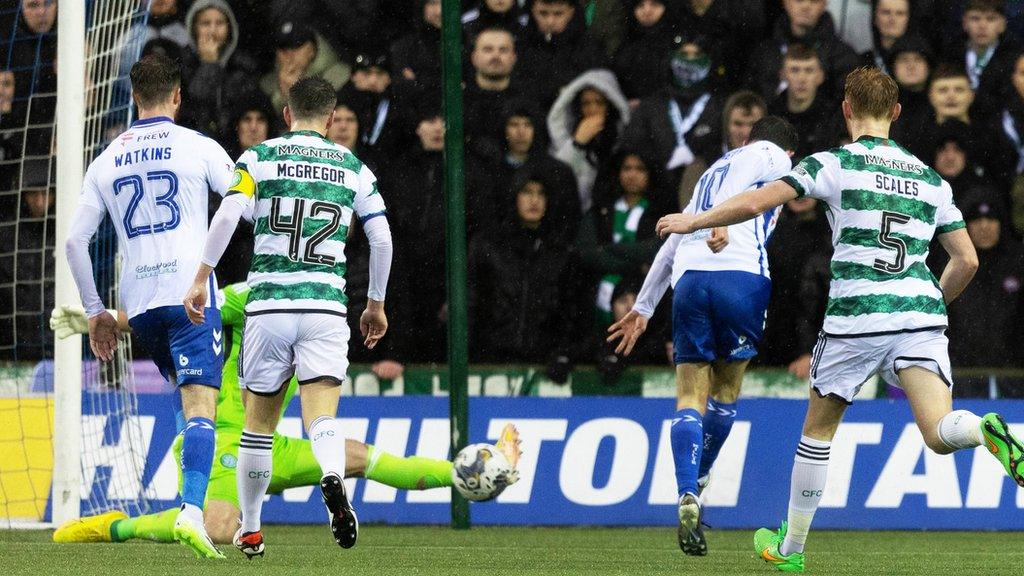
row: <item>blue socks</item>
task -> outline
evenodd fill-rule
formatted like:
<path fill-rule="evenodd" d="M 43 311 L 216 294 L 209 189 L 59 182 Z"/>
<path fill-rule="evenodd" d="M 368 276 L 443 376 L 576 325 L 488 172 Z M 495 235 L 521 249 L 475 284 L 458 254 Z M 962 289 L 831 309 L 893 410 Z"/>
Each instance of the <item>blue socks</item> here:
<path fill-rule="evenodd" d="M 703 453 L 697 478 L 702 478 L 708 474 L 718 456 L 720 450 L 730 432 L 737 413 L 736 403 L 720 403 L 709 397 L 705 414 L 703 418 L 704 446 Z"/>
<path fill-rule="evenodd" d="M 704 443 L 703 416 L 696 409 L 686 408 L 676 412 L 670 431 L 671 444 L 675 463 L 675 470 L 679 497 L 687 493 L 697 494 L 697 488 L 698 470 L 701 463 Z"/>
<path fill-rule="evenodd" d="M 182 503 L 194 506 L 199 509 L 203 510 L 215 447 L 215 434 L 214 423 L 206 418 L 196 417 L 188 420 L 185 426 L 182 453 L 182 470 L 183 474 Z"/>

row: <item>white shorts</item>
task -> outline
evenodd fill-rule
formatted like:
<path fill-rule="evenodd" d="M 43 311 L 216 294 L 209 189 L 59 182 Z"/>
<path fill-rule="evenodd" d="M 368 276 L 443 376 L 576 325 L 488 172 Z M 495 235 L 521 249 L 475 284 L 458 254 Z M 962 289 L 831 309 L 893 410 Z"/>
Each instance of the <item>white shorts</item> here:
<path fill-rule="evenodd" d="M 348 369 L 347 355 L 350 332 L 346 319 L 337 315 L 313 313 L 275 313 L 246 316 L 238 364 L 240 385 L 252 393 L 269 396 L 277 394 L 294 374 L 300 385 L 322 380 L 334 381 L 339 385 L 343 383 Z"/>
<path fill-rule="evenodd" d="M 935 373 L 950 387 L 952 381 L 947 339 L 944 327 L 916 332 L 905 332 L 864 337 L 832 336 L 820 333 L 812 355 L 811 374 L 811 387 L 821 396 L 835 396 L 850 404 L 864 383 L 876 372 L 889 385 L 899 386 L 898 371 L 913 366 L 919 366 Z"/>

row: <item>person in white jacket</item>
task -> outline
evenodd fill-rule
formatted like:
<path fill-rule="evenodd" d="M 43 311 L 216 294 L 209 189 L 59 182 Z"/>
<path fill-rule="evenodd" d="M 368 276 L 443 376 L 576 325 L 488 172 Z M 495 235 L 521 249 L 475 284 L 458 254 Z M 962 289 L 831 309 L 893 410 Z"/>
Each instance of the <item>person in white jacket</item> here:
<path fill-rule="evenodd" d="M 610 158 L 621 134 L 629 120 L 629 106 L 613 73 L 602 69 L 594 69 L 580 75 L 563 89 L 548 114 L 547 122 L 551 145 L 551 154 L 571 167 L 577 179 L 581 207 L 584 213 L 592 207 L 592 192 L 601 164 Z"/>

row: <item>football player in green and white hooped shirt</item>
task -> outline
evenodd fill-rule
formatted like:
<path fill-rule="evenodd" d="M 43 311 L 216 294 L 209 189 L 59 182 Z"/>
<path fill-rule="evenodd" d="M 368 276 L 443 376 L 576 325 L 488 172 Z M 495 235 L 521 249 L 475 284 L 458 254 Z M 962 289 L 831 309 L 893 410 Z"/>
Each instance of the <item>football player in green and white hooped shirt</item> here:
<path fill-rule="evenodd" d="M 804 571 L 803 546 L 824 489 L 831 442 L 846 409 L 862 385 L 873 373 L 904 389 L 927 447 L 940 455 L 985 444 L 1015 482 L 1024 487 L 1024 450 L 1001 417 L 993 412 L 982 417 L 965 410 L 952 410 L 950 363 L 948 357 L 946 305 L 961 293 L 977 270 L 978 259 L 949 186 L 932 169 L 888 138 L 891 122 L 899 117 L 898 88 L 892 79 L 875 68 L 859 68 L 847 77 L 842 111 L 854 143 L 807 157 L 788 175 L 764 187 L 740 194 L 704 213 L 668 215 L 657 224 L 658 234 L 685 233 L 739 223 L 795 198 L 807 195 L 825 202 L 833 232 L 830 294 L 824 326 L 813 354 L 810 402 L 793 468 L 788 518 L 777 532 L 763 528 L 754 535 L 755 546 L 761 557 L 781 571 Z M 938 282 L 924 264 L 931 238 L 935 236 L 951 258 Z"/>
<path fill-rule="evenodd" d="M 359 217 L 370 244 L 370 275 L 367 307 L 359 320 L 366 347 L 373 348 L 387 330 L 384 296 L 391 263 L 391 235 L 374 175 L 348 150 L 324 137 L 333 121 L 337 96 L 328 82 L 316 76 L 298 81 L 290 90 L 284 116 L 291 132 L 248 149 L 236 163 L 235 180 L 211 224 L 202 263 L 184 303 L 192 322 L 203 323 L 203 306 L 208 298 L 206 280 L 223 253 L 241 216 L 255 221 L 255 249 L 248 281 L 250 286 L 239 366 L 240 383 L 247 391 L 245 422 L 238 451 L 237 476 L 242 524 L 234 540 L 237 548 L 250 557 L 264 553 L 259 513 L 272 476 L 271 449 L 287 382 L 295 375 L 302 390 L 300 398 L 303 420 L 313 452 L 323 472 L 320 485 L 335 541 L 344 549 L 355 545 L 359 523 L 342 484 L 345 468 L 345 441 L 335 418 L 342 383 L 347 373 L 347 340 L 344 246 L 353 214 Z"/>

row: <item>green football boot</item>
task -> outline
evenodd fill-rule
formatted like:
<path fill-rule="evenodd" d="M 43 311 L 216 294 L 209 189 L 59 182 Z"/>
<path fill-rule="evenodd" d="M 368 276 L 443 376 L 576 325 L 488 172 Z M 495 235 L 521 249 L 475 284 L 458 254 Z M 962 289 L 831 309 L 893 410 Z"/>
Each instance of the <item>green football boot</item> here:
<path fill-rule="evenodd" d="M 783 572 L 804 572 L 804 554 L 800 552 L 795 552 L 789 555 L 782 555 L 779 549 L 786 535 L 788 525 L 784 520 L 777 532 L 764 528 L 757 530 L 754 536 L 754 548 L 763 560 Z"/>
<path fill-rule="evenodd" d="M 982 418 L 981 430 L 985 440 L 986 447 L 994 457 L 1000 461 L 1008 475 L 1020 486 L 1024 487 L 1024 448 L 1018 439 L 1011 434 L 1005 420 L 999 415 L 995 413 L 988 413 Z"/>

